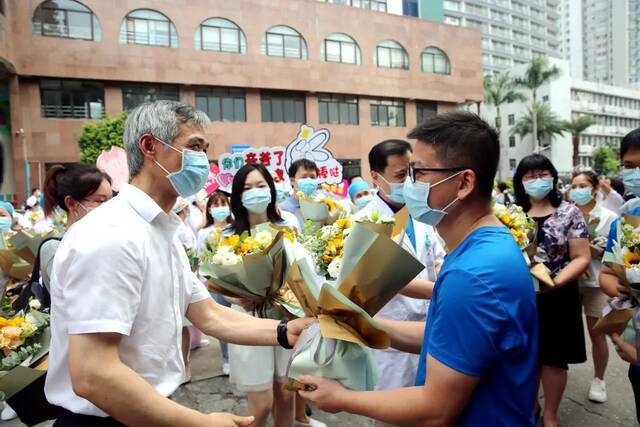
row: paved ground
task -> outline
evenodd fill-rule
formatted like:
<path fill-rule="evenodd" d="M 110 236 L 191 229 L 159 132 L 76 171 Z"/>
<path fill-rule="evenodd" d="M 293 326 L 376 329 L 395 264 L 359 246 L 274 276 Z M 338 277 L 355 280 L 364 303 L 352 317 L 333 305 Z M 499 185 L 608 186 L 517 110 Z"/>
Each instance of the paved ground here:
<path fill-rule="evenodd" d="M 632 392 L 627 377 L 627 364 L 621 361 L 611 347 L 610 363 L 606 376 L 609 400 L 606 404 L 596 404 L 588 401 L 587 394 L 592 375 L 592 365 L 590 361 L 581 365 L 575 365 L 570 369 L 569 383 L 561 409 L 560 424 L 564 427 L 581 427 L 622 426 L 626 427 L 635 426 L 635 410 Z M 191 383 L 183 386 L 176 392 L 173 398 L 178 402 L 205 412 L 230 411 L 239 414 L 246 414 L 246 401 L 244 397 L 233 390 L 226 377 L 222 376 L 218 344 L 213 342 L 210 346 L 194 351 L 192 359 L 193 378 Z M 362 427 L 371 425 L 371 420 L 346 414 L 333 415 L 315 411 L 313 416 L 332 426 Z M 23 425 L 17 421 L 0 423 L 0 427 L 17 427 Z M 49 422 L 41 426 L 50 426 Z"/>

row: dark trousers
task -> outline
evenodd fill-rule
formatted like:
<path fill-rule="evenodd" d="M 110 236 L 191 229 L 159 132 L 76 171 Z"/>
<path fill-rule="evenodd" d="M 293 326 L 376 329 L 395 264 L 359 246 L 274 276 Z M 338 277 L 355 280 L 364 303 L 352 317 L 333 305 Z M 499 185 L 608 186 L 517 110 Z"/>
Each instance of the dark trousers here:
<path fill-rule="evenodd" d="M 635 400 L 636 412 L 637 421 L 640 422 L 640 366 L 638 365 L 631 364 L 628 373 L 628 377 L 631 383 L 634 395 Z"/>
<path fill-rule="evenodd" d="M 123 427 L 124 425 L 110 417 L 105 418 L 101 417 L 77 414 L 71 412 L 65 409 L 62 409 L 55 422 L 53 427 Z"/>

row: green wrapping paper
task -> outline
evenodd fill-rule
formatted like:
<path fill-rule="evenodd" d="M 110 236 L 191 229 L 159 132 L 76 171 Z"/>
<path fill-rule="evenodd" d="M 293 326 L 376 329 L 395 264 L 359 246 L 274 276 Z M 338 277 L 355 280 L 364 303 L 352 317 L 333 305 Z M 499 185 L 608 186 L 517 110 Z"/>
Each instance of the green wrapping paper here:
<path fill-rule="evenodd" d="M 306 315 L 318 317 L 318 326 L 306 332 L 306 338 L 299 341 L 289 364 L 288 376 L 290 385 L 295 385 L 301 375 L 308 374 L 339 380 L 344 386 L 354 390 L 372 390 L 379 376 L 379 370 L 367 347 L 379 349 L 387 348 L 391 342 L 385 330 L 372 317 L 399 291 L 407 285 L 425 267 L 387 236 L 379 233 L 369 227 L 355 223 L 345 242 L 342 270 L 336 284 L 323 282 L 315 273 L 314 265 L 303 249 L 294 246 L 285 242 L 284 249 L 290 264 L 286 279 Z"/>

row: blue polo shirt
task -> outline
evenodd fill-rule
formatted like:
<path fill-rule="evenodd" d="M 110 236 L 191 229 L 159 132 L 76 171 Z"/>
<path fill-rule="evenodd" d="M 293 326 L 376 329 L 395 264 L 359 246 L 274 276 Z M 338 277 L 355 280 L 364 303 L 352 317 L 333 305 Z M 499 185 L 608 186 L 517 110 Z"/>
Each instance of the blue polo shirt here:
<path fill-rule="evenodd" d="M 607 244 L 605 251 L 607 253 L 611 253 L 614 243 L 617 239 L 617 229 L 619 221 L 623 217 L 618 217 L 611 225 L 609 234 Z M 640 206 L 636 207 L 632 207 L 631 209 L 625 211 L 624 213 L 630 215 L 634 215 L 636 216 L 640 215 Z M 636 200 L 638 199 L 633 199 Z M 624 209 L 624 204 L 623 207 Z"/>
<path fill-rule="evenodd" d="M 416 385 L 424 385 L 426 376 L 426 357 L 429 355 L 450 368 L 470 376 L 480 377 L 480 381 L 466 407 L 456 422 L 455 426 L 534 426 L 534 408 L 538 344 L 536 297 L 529 269 L 519 248 L 506 227 L 483 227 L 474 231 L 452 252 L 447 256 L 437 279 L 429 308 Z"/>

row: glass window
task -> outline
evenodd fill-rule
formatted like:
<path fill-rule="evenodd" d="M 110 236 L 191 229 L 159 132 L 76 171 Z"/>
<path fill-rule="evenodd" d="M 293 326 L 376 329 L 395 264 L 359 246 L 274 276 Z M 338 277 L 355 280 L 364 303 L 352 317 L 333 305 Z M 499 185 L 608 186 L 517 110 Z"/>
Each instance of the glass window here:
<path fill-rule="evenodd" d="M 509 166 L 511 170 L 515 170 L 516 166 L 516 159 L 509 159 Z"/>
<path fill-rule="evenodd" d="M 40 4 L 35 11 L 32 20 L 32 34 L 36 36 L 58 37 L 96 41 L 101 41 L 101 29 L 98 21 L 96 17 L 89 8 L 76 1 L 70 0 L 49 0 Z"/>
<path fill-rule="evenodd" d="M 512 136 L 509 136 L 509 147 L 513 148 L 514 147 L 516 146 L 516 138 L 513 134 Z"/>
<path fill-rule="evenodd" d="M 195 93 L 196 97 L 196 108 L 206 113 L 211 121 L 246 121 L 246 106 L 245 93 L 244 89 L 226 88 L 210 88 L 202 87 L 196 89 Z"/>
<path fill-rule="evenodd" d="M 459 26 L 461 21 L 460 22 L 460 18 L 451 16 L 445 15 L 444 19 L 444 23 L 451 25 L 454 25 Z"/>
<path fill-rule="evenodd" d="M 338 62 L 352 64 L 361 64 L 360 50 L 359 47 L 353 38 L 345 34 L 337 33 L 332 33 L 324 40 L 321 46 L 321 57 L 324 61 L 333 62 Z"/>
<path fill-rule="evenodd" d="M 513 114 L 509 114 L 508 117 L 508 125 L 514 125 L 515 123 L 515 115 Z"/>
<path fill-rule="evenodd" d="M 418 125 L 428 119 L 435 117 L 437 113 L 437 102 L 420 101 L 416 101 L 417 121 Z"/>
<path fill-rule="evenodd" d="M 352 6 L 354 7 L 358 7 L 383 12 L 387 12 L 387 0 L 351 0 Z M 344 0 L 344 4 L 348 4 L 350 0 Z"/>
<path fill-rule="evenodd" d="M 264 91 L 261 95 L 262 122 L 284 122 L 303 123 L 306 121 L 305 100 L 305 95 L 301 93 L 289 92 L 268 92 Z"/>
<path fill-rule="evenodd" d="M 347 124 L 356 125 L 359 123 L 358 116 L 358 98 L 354 96 L 344 95 L 336 95 L 324 94 L 318 96 L 319 110 L 319 120 L 321 124 L 329 123 L 334 124 Z"/>
<path fill-rule="evenodd" d="M 375 61 L 377 66 L 383 68 L 409 69 L 409 59 L 406 50 L 397 42 L 391 40 L 387 40 L 378 44 L 376 48 Z"/>
<path fill-rule="evenodd" d="M 199 50 L 207 50 L 223 52 L 246 54 L 247 47 L 246 37 L 242 30 L 237 25 L 231 21 L 223 18 L 211 18 L 202 22 L 197 30 L 194 38 L 195 42 L 195 48 Z"/>
<path fill-rule="evenodd" d="M 104 117 L 104 85 L 100 82 L 77 80 L 47 79 L 41 79 L 40 84 L 41 106 L 41 116 L 47 118 L 90 118 L 94 119 Z"/>
<path fill-rule="evenodd" d="M 435 47 L 429 47 L 423 50 L 421 59 L 422 59 L 422 72 L 441 74 L 451 74 L 450 62 L 446 54 L 441 50 Z"/>
<path fill-rule="evenodd" d="M 139 9 L 131 12 L 125 17 L 121 25 L 120 34 L 120 44 L 138 44 L 156 46 L 162 46 L 175 48 L 178 47 L 178 38 L 176 29 L 174 25 L 166 16 L 159 12 L 147 9 Z"/>
<path fill-rule="evenodd" d="M 379 99 L 375 100 L 371 100 L 370 104 L 371 114 L 371 122 L 372 126 L 383 126 L 402 127 L 406 126 L 405 115 L 405 102 L 402 100 Z"/>
<path fill-rule="evenodd" d="M 161 100 L 166 100 L 179 101 L 179 93 L 178 86 L 173 85 L 137 84 L 122 84 L 123 104 L 123 109 L 129 111 L 141 104 Z"/>
<path fill-rule="evenodd" d="M 302 59 L 307 59 L 307 49 L 306 42 L 296 30 L 286 26 L 274 26 L 267 30 L 262 40 L 261 50 L 263 55 Z"/>
<path fill-rule="evenodd" d="M 443 5 L 443 6 L 445 10 L 456 11 L 461 11 L 460 4 L 458 1 L 444 0 Z"/>

